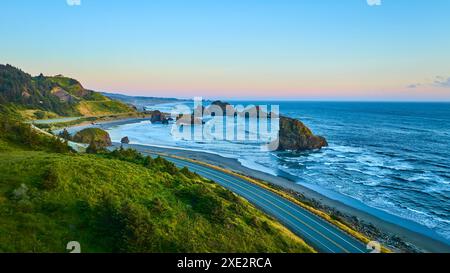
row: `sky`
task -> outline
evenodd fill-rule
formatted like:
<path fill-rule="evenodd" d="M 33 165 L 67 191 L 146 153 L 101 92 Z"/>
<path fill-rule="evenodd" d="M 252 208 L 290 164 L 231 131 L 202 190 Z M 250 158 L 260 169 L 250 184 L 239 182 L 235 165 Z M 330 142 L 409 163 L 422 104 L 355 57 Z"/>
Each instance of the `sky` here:
<path fill-rule="evenodd" d="M 48 75 L 62 74 L 80 80 L 85 87 L 94 90 L 137 95 L 191 98 L 197 96 L 208 98 L 263 99 L 350 100 L 450 100 L 450 1 L 446 0 L 1 0 L 0 5 L 0 63 L 8 63 L 34 75 L 41 73 Z"/>

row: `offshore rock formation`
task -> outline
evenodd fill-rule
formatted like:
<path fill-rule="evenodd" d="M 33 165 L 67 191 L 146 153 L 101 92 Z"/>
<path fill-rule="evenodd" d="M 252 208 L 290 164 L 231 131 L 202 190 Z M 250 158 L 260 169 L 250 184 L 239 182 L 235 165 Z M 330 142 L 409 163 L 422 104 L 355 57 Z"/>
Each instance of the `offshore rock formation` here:
<path fill-rule="evenodd" d="M 157 123 L 168 124 L 168 120 L 165 116 L 165 114 L 158 110 L 156 110 L 151 113 L 151 122 L 152 124 Z"/>
<path fill-rule="evenodd" d="M 220 101 L 220 100 L 216 101 L 215 101 L 210 104 L 213 105 L 217 106 L 221 108 L 224 114 L 226 113 L 226 110 L 227 106 L 232 106 L 229 103 Z"/>
<path fill-rule="evenodd" d="M 194 125 L 201 125 L 206 123 L 200 118 L 196 117 L 192 114 L 181 114 L 177 117 L 176 124 L 179 125 L 185 125 L 189 126 Z"/>
<path fill-rule="evenodd" d="M 328 144 L 325 138 L 321 136 L 317 136 L 313 134 L 311 130 L 300 121 L 292 118 L 281 116 L 280 119 L 279 144 L 278 150 L 283 151 L 283 150 L 298 151 L 317 149 L 328 146 Z"/>
<path fill-rule="evenodd" d="M 122 138 L 121 141 L 122 144 L 129 144 L 130 142 L 129 138 L 126 136 Z"/>

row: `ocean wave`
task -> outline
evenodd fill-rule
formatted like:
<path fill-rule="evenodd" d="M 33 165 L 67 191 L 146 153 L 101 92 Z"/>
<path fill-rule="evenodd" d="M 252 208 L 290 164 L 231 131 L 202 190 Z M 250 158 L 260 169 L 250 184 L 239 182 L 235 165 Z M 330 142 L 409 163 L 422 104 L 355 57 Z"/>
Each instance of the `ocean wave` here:
<path fill-rule="evenodd" d="M 331 146 L 331 145 L 327 148 L 333 151 L 339 152 L 342 153 L 360 153 L 362 152 L 362 148 L 355 147 L 349 146 L 343 146 L 335 145 Z"/>
<path fill-rule="evenodd" d="M 277 176 L 277 173 L 271 168 L 269 168 L 261 164 L 259 164 L 252 160 L 245 159 L 239 158 L 238 160 L 242 165 L 243 166 L 248 168 L 266 173 Z"/>

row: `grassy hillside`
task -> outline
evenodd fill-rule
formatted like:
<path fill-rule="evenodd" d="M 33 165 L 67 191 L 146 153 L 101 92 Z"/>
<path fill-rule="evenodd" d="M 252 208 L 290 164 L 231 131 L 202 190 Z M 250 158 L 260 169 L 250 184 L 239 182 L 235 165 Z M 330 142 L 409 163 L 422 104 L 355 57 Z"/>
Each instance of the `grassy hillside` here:
<path fill-rule="evenodd" d="M 119 101 L 113 100 L 104 96 L 100 93 L 85 89 L 77 80 L 65 77 L 60 75 L 49 77 L 41 75 L 34 77 L 10 65 L 0 65 L 0 104 L 14 105 L 24 118 L 44 119 L 59 116 L 87 116 L 106 115 L 124 113 L 135 112 L 135 109 Z"/>
<path fill-rule="evenodd" d="M 245 201 L 218 185 L 184 169 L 180 170 L 170 163 L 160 158 L 144 157 L 132 150 L 122 150 L 91 155 L 72 153 L 63 142 L 37 135 L 25 125 L 2 118 L 0 126 L 0 252 L 65 252 L 67 241 L 80 241 L 83 252 L 307 252 L 312 251 L 304 242 L 274 221 L 270 219 Z"/>
<path fill-rule="evenodd" d="M 105 115 L 123 113 L 130 113 L 136 111 L 129 107 L 129 106 L 118 101 L 106 99 L 105 100 L 95 101 L 82 101 L 78 104 L 77 109 L 80 114 L 84 116 L 90 116 Z"/>

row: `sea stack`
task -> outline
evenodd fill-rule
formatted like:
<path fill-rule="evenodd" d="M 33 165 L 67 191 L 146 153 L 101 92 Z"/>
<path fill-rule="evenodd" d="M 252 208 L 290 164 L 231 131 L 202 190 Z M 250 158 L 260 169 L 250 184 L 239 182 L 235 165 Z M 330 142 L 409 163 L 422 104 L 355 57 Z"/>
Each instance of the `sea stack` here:
<path fill-rule="evenodd" d="M 126 136 L 122 138 L 121 141 L 122 144 L 129 144 L 130 142 L 129 138 Z"/>
<path fill-rule="evenodd" d="M 317 149 L 328 146 L 328 144 L 325 138 L 321 136 L 317 136 L 313 134 L 311 130 L 300 121 L 292 118 L 281 116 L 280 118 L 279 145 L 278 150 L 281 151 L 289 150 L 292 151 L 301 151 Z"/>
<path fill-rule="evenodd" d="M 168 124 L 168 121 L 166 117 L 165 118 L 165 114 L 158 110 L 156 110 L 152 112 L 151 117 L 151 123 L 154 124 Z"/>

